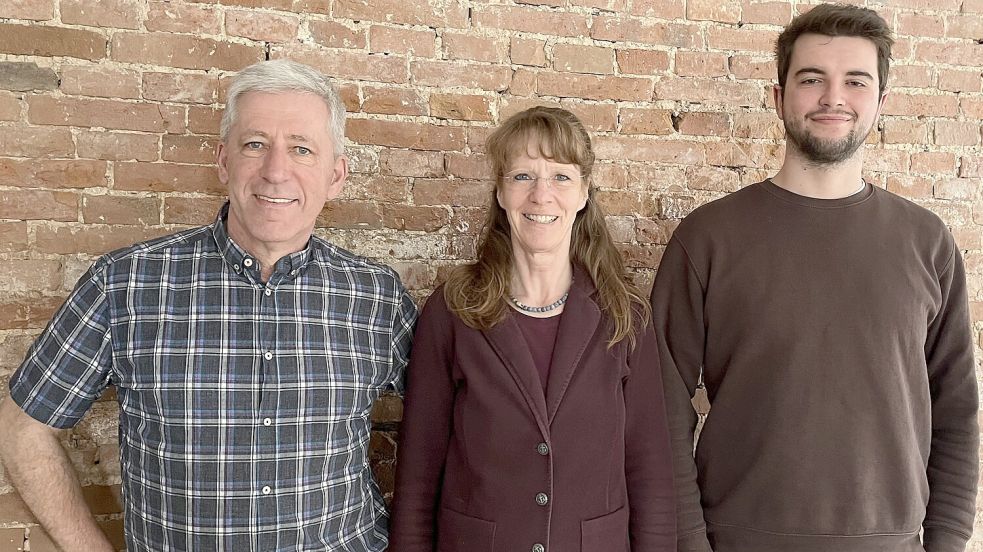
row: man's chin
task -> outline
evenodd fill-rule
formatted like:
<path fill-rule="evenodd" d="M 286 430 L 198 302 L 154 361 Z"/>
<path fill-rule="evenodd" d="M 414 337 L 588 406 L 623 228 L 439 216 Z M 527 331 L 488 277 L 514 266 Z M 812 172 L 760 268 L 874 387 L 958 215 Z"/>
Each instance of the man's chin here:
<path fill-rule="evenodd" d="M 842 139 L 830 140 L 819 139 L 813 136 L 808 136 L 801 140 L 792 140 L 789 134 L 790 140 L 809 162 L 822 165 L 839 164 L 852 158 L 863 145 L 864 140 L 857 140 L 856 136 L 852 134 Z"/>

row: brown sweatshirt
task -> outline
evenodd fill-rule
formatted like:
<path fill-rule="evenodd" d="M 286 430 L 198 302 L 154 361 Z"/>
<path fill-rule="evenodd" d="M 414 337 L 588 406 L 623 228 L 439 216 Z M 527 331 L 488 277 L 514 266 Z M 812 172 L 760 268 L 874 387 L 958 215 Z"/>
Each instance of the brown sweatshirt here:
<path fill-rule="evenodd" d="M 675 460 L 679 551 L 756 552 L 962 552 L 973 527 L 978 468 L 978 403 L 963 263 L 949 232 L 935 214 L 872 185 L 845 199 L 819 200 L 793 194 L 765 180 L 698 209 L 679 225 L 664 254 L 652 293 Z M 701 368 L 712 407 L 693 457 L 692 442 L 696 416 L 690 402 L 700 379 Z"/>

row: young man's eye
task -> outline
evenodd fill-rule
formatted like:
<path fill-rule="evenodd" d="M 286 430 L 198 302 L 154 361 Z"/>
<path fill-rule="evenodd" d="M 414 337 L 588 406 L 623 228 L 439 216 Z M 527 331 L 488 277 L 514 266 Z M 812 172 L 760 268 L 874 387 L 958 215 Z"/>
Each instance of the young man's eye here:
<path fill-rule="evenodd" d="M 865 82 L 861 81 L 849 81 L 848 84 L 852 86 L 859 87 L 866 87 L 867 85 Z"/>

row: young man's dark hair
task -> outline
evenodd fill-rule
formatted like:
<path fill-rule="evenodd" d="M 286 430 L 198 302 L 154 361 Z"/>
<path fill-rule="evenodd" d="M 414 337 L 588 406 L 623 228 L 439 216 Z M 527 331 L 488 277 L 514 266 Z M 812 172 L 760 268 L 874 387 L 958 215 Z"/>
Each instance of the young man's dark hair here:
<path fill-rule="evenodd" d="M 833 37 L 838 36 L 861 37 L 869 40 L 876 46 L 878 61 L 878 84 L 881 95 L 886 91 L 893 40 L 889 26 L 881 16 L 874 11 L 866 8 L 841 4 L 823 4 L 815 7 L 808 12 L 795 18 L 778 37 L 775 48 L 778 70 L 778 84 L 784 88 L 795 42 L 803 34 L 818 34 Z"/>

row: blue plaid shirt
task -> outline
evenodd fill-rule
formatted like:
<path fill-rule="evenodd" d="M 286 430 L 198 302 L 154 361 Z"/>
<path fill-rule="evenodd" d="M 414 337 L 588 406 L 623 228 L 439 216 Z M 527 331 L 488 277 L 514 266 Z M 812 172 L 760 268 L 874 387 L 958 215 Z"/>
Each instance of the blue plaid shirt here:
<path fill-rule="evenodd" d="M 268 283 L 261 282 L 259 263 L 229 239 L 225 227 L 226 205 L 214 224 L 140 244 L 103 256 L 91 267 L 33 347 L 10 383 L 12 398 L 31 416 L 58 429 L 75 425 L 109 384 L 116 385 L 120 409 L 120 446 L 127 545 L 130 552 L 171 550 L 208 551 L 377 551 L 385 549 L 387 514 L 367 460 L 372 402 L 388 387 L 402 391 L 403 373 L 411 343 L 417 308 L 394 272 L 314 237 L 304 250 L 279 260 Z"/>

